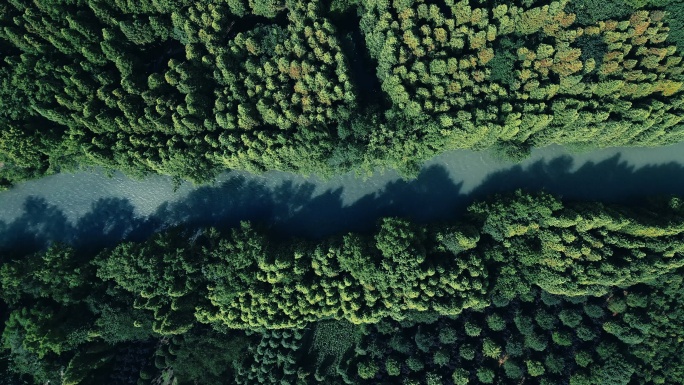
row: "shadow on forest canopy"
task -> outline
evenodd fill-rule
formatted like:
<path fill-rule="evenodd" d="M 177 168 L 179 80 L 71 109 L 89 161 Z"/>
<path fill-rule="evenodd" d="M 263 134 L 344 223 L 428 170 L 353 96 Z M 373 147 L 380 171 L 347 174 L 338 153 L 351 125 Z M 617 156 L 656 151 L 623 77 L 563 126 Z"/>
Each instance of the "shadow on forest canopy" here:
<path fill-rule="evenodd" d="M 479 186 L 467 193 L 462 192 L 462 182 L 454 181 L 444 167 L 436 165 L 425 168 L 416 179 L 408 181 L 399 180 L 388 183 L 381 190 L 366 195 L 349 205 L 343 203 L 343 188 L 333 189 L 315 196 L 315 185 L 310 183 L 297 184 L 287 181 L 272 189 L 240 176 L 234 177 L 217 185 L 198 188 L 181 200 L 163 203 L 150 217 L 136 216 L 134 206 L 124 198 L 103 198 L 94 203 L 90 211 L 73 225 L 58 207 L 49 204 L 41 198 L 29 197 L 23 202 L 23 214 L 11 223 L 0 222 L 0 247 L 19 254 L 36 251 L 55 241 L 70 243 L 83 250 L 92 251 L 113 245 L 123 239 L 141 240 L 166 227 L 183 224 L 191 228 L 211 225 L 220 228 L 231 228 L 244 219 L 268 226 L 275 236 L 298 236 L 319 238 L 341 232 L 373 230 L 378 218 L 389 216 L 405 217 L 418 222 L 452 220 L 473 201 L 495 193 L 509 192 L 518 189 L 549 192 L 570 200 L 591 200 L 637 204 L 643 198 L 653 196 L 684 195 L 684 166 L 675 162 L 636 168 L 622 161 L 619 154 L 597 163 L 588 162 L 572 172 L 573 160 L 568 156 L 538 161 L 525 168 L 516 166 L 487 175 Z"/>

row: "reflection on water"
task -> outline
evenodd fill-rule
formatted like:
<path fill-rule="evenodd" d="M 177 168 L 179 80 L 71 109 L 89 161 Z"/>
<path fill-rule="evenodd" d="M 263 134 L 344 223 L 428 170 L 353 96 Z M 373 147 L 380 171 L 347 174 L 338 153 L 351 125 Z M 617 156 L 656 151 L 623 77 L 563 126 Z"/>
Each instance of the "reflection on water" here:
<path fill-rule="evenodd" d="M 20 247 L 25 251 L 40 248 L 53 241 L 71 242 L 83 247 L 96 247 L 111 244 L 123 238 L 140 239 L 161 228 L 180 223 L 196 226 L 209 225 L 228 227 L 247 219 L 269 226 L 277 235 L 319 237 L 343 231 L 364 231 L 373 228 L 376 218 L 384 216 L 405 216 L 420 222 L 452 218 L 473 200 L 494 193 L 518 189 L 545 190 L 570 199 L 634 202 L 651 195 L 684 194 L 684 144 L 651 149 L 639 148 L 607 149 L 584 154 L 568 154 L 564 148 L 556 146 L 535 150 L 531 158 L 520 164 L 498 161 L 487 152 L 457 151 L 444 154 L 428 162 L 415 180 L 404 181 L 394 172 L 377 173 L 367 179 L 350 174 L 323 181 L 315 177 L 308 178 L 280 172 L 271 172 L 258 176 L 237 172 L 223 174 L 213 185 L 197 187 L 185 183 L 175 192 L 170 178 L 157 176 L 135 181 L 118 174 L 110 178 L 96 172 L 57 175 L 26 183 L 0 194 L 0 247 Z"/>

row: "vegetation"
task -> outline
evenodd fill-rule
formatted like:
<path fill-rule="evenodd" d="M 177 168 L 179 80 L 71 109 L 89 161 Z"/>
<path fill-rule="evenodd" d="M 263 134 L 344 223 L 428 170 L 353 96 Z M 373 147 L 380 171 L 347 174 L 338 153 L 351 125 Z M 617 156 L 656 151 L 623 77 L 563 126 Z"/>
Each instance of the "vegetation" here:
<path fill-rule="evenodd" d="M 396 218 L 383 218 L 374 234 L 348 234 L 323 240 L 277 240 L 248 222 L 229 231 L 171 229 L 142 242 L 125 242 L 91 256 L 64 245 L 56 245 L 32 255 L 5 254 L 0 267 L 0 292 L 9 309 L 2 337 L 8 367 L 5 383 L 164 383 L 242 383 L 419 384 L 497 384 L 523 380 L 541 384 L 656 384 L 684 382 L 681 345 L 684 317 L 680 313 L 684 284 L 682 277 L 684 262 L 684 204 L 677 198 L 648 202 L 637 208 L 582 202 L 565 202 L 546 194 L 529 195 L 521 192 L 472 204 L 465 215 L 449 223 L 420 225 Z"/>
<path fill-rule="evenodd" d="M 407 174 L 432 155 L 451 149 L 493 149 L 510 158 L 523 158 L 532 147 L 557 144 L 587 147 L 664 145 L 684 140 L 684 3 L 680 0 L 392 0 L 6 0 L 0 8 L 0 187 L 78 167 L 99 167 L 141 177 L 154 172 L 202 184 L 226 169 L 327 174 L 392 166 Z M 31 255 L 4 249 L 0 258 L 0 384 L 362 384 L 443 385 L 498 384 L 643 385 L 684 383 L 684 201 L 680 198 L 652 200 L 635 207 L 563 201 L 552 195 L 516 193 L 472 204 L 464 214 L 444 223 L 418 224 L 399 218 L 383 218 L 371 234 L 349 233 L 318 240 L 277 238 L 258 224 L 244 223 L 230 230 L 171 228 L 140 242 L 124 241 L 109 249 L 88 251 L 57 243 Z"/>
<path fill-rule="evenodd" d="M 195 1 L 11 0 L 0 5 L 0 185 L 7 187 L 18 181 L 77 167 L 93 166 L 121 170 L 134 177 L 156 172 L 198 182 L 208 181 L 225 168 L 261 171 L 274 169 L 308 173 L 328 173 L 390 166 L 411 173 L 421 161 L 439 152 L 457 148 L 493 148 L 512 158 L 524 157 L 531 147 L 554 143 L 578 146 L 661 145 L 682 141 L 682 50 L 684 46 L 684 8 L 680 0 L 539 1 L 425 0 L 387 1 L 369 0 L 320 2 L 316 0 L 219 0 Z"/>

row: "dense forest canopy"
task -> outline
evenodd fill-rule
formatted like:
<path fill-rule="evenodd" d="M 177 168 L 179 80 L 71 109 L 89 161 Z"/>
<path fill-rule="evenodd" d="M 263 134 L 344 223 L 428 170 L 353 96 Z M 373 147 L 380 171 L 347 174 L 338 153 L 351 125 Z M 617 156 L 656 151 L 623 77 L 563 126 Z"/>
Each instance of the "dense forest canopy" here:
<path fill-rule="evenodd" d="M 472 204 L 466 213 L 449 222 L 421 225 L 397 218 L 384 218 L 373 234 L 346 234 L 321 240 L 275 239 L 263 228 L 247 223 L 228 231 L 173 228 L 142 242 L 126 242 L 94 254 L 57 244 L 32 255 L 17 255 L 7 250 L 0 266 L 0 292 L 9 309 L 2 337 L 7 370 L 3 384 L 37 383 L 92 384 L 167 383 L 236 384 L 506 384 L 522 382 L 533 384 L 671 384 L 684 382 L 682 296 L 684 292 L 684 203 L 678 198 L 650 201 L 638 209 L 585 202 L 571 203 L 546 194 L 528 195 L 520 192 Z"/>
<path fill-rule="evenodd" d="M 66 0 L 9 0 L 0 4 L 0 183 L 6 187 L 15 182 L 77 167 L 94 166 L 120 170 L 135 177 L 155 172 L 197 182 L 208 181 L 223 169 L 278 170 L 324 174 L 389 165 L 410 174 L 421 161 L 445 150 L 493 148 L 510 157 L 524 157 L 531 147 L 554 143 L 578 146 L 654 146 L 682 141 L 684 6 L 679 0 L 518 0 L 509 2 L 477 0 L 333 0 L 146 0 L 142 1 Z"/>
<path fill-rule="evenodd" d="M 655 146 L 684 141 L 684 3 L 680 0 L 198 0 L 7 0 L 0 3 L 0 186 L 80 167 L 99 167 L 138 176 L 156 173 L 201 183 L 228 169 L 328 174 L 392 166 L 409 175 L 430 156 L 452 149 L 492 149 L 507 157 L 522 158 L 534 147 L 557 143 L 574 147 Z M 684 383 L 684 203 L 681 198 L 650 200 L 636 207 L 565 201 L 551 195 L 516 193 L 474 203 L 465 212 L 444 223 L 419 224 L 400 218 L 383 218 L 371 234 L 349 233 L 318 240 L 277 238 L 262 224 L 245 223 L 227 230 L 174 227 L 140 242 L 125 241 L 102 251 L 55 243 L 35 254 L 0 249 L 0 384 L 361 384 L 442 385 L 497 384 L 639 385 Z"/>

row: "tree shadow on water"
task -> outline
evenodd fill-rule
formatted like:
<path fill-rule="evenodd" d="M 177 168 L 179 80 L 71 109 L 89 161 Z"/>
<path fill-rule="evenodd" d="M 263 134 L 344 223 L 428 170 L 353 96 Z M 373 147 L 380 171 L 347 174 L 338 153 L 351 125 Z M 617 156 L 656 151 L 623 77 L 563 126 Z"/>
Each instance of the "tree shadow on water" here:
<path fill-rule="evenodd" d="M 380 190 L 366 195 L 349 205 L 343 205 L 342 200 L 343 189 L 330 190 L 310 200 L 297 211 L 282 221 L 281 230 L 287 235 L 302 236 L 319 238 L 345 231 L 371 231 L 375 226 L 378 218 L 389 216 L 397 216 L 404 217 L 420 222 L 446 219 L 453 215 L 463 197 L 461 193 L 462 183 L 454 183 L 446 169 L 440 166 L 430 166 L 422 171 L 417 178 L 409 181 L 401 180 L 391 181 Z"/>
<path fill-rule="evenodd" d="M 11 251 L 12 254 L 22 255 L 43 249 L 52 243 L 58 242 L 71 244 L 80 249 L 88 250 L 111 246 L 135 233 L 147 236 L 154 230 L 150 219 L 136 216 L 132 204 L 127 199 L 115 198 L 102 198 L 92 204 L 90 211 L 73 223 L 69 220 L 60 207 L 49 203 L 43 198 L 29 195 L 23 203 L 23 211 L 20 217 L 10 223 L 0 222 L 0 250 Z"/>
<path fill-rule="evenodd" d="M 684 165 L 674 162 L 636 167 L 621 160 L 621 155 L 617 154 L 600 162 L 588 162 L 573 171 L 573 159 L 568 156 L 557 157 L 548 161 L 542 160 L 536 162 L 524 169 L 520 166 L 515 166 L 508 169 L 492 173 L 476 188 L 469 195 L 474 198 L 480 198 L 493 194 L 519 189 L 530 191 L 546 191 L 571 200 L 587 200 L 631 204 L 637 204 L 647 197 L 679 195 L 684 196 Z"/>
<path fill-rule="evenodd" d="M 527 191 L 546 191 L 570 200 L 592 200 L 637 204 L 647 196 L 684 195 L 684 166 L 672 163 L 634 167 L 621 160 L 619 154 L 599 162 L 588 162 L 574 170 L 572 157 L 564 156 L 535 162 L 527 167 L 515 166 L 494 172 L 486 176 L 478 186 L 468 193 L 462 191 L 463 182 L 441 165 L 426 166 L 416 179 L 391 181 L 377 191 L 365 195 L 350 204 L 344 204 L 344 188 L 355 188 L 362 185 L 342 187 L 316 192 L 316 184 L 285 181 L 274 187 L 268 187 L 256 180 L 238 175 L 216 185 L 200 187 L 179 200 L 166 202 L 148 216 L 137 215 L 131 201 L 121 198 L 104 198 L 93 203 L 90 211 L 72 224 L 61 209 L 38 197 L 26 197 L 20 217 L 10 223 L 0 222 L 0 248 L 18 253 L 32 252 L 43 248 L 52 242 L 65 242 L 94 253 L 99 248 L 112 246 L 121 240 L 141 240 L 166 227 L 182 224 L 191 228 L 210 226 L 229 229 L 245 219 L 264 225 L 277 237 L 299 236 L 317 238 L 348 231 L 371 231 L 379 218 L 389 216 L 405 217 L 418 222 L 457 220 L 469 204 L 492 194 L 523 189 Z"/>
<path fill-rule="evenodd" d="M 65 215 L 58 206 L 49 205 L 44 199 L 29 195 L 23 203 L 23 210 L 21 215 L 11 223 L 0 222 L 0 249 L 10 249 L 14 252 L 21 254 L 28 253 L 44 248 L 52 241 L 67 242 L 71 241 L 69 234 L 72 232 L 71 226 Z"/>

